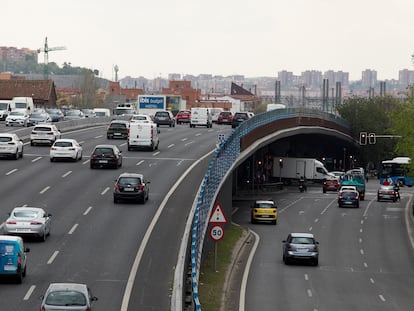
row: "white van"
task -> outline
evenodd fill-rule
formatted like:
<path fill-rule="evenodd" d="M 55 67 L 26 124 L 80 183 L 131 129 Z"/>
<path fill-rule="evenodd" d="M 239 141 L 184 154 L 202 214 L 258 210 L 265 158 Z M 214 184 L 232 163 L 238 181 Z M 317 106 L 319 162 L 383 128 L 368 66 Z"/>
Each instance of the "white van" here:
<path fill-rule="evenodd" d="M 155 123 L 130 123 L 128 138 L 127 143 L 128 151 L 135 149 L 148 148 L 152 150 L 158 149 L 159 143 L 159 137 L 158 135 L 159 131 Z"/>
<path fill-rule="evenodd" d="M 212 117 L 211 113 L 210 108 L 198 107 L 193 107 L 192 109 L 191 107 L 190 127 L 193 128 L 197 126 L 206 126 L 207 128 L 211 128 L 212 126 Z"/>
<path fill-rule="evenodd" d="M 24 112 L 30 115 L 34 110 L 34 105 L 32 97 L 13 97 L 12 100 L 14 107 L 13 111 L 14 110 Z"/>
<path fill-rule="evenodd" d="M 8 115 L 11 111 L 15 109 L 15 108 L 14 104 L 12 100 L 0 100 L 0 120 L 5 120 Z"/>
<path fill-rule="evenodd" d="M 104 108 L 94 108 L 93 111 L 95 115 L 95 117 L 110 117 L 111 115 L 110 109 Z"/>

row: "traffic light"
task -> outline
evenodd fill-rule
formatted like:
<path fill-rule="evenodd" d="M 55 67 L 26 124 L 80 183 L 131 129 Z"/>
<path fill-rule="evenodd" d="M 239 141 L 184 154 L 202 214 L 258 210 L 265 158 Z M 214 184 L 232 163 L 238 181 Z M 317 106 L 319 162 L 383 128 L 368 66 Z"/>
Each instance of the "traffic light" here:
<path fill-rule="evenodd" d="M 283 168 L 283 159 L 281 158 L 279 158 L 279 164 L 280 168 Z"/>
<path fill-rule="evenodd" d="M 360 145 L 366 145 L 367 143 L 367 133 L 365 132 L 360 132 Z"/>
<path fill-rule="evenodd" d="M 374 133 L 369 133 L 368 138 L 369 144 L 375 144 L 376 142 L 376 134 Z"/>

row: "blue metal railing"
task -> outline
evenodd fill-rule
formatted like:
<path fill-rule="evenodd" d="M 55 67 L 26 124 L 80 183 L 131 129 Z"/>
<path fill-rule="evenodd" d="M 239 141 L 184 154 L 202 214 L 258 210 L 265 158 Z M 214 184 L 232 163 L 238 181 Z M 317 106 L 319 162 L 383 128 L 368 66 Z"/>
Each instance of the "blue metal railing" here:
<path fill-rule="evenodd" d="M 257 128 L 269 123 L 282 119 L 297 117 L 304 117 L 317 118 L 331 121 L 346 128 L 350 128 L 349 123 L 335 115 L 316 110 L 301 108 L 289 108 L 287 109 L 279 109 L 259 114 L 252 118 L 240 124 L 225 140 L 217 149 L 211 160 L 206 173 L 203 179 L 197 198 L 197 203 L 194 215 L 191 237 L 191 272 L 193 295 L 193 299 L 195 310 L 201 310 L 201 304 L 199 299 L 198 290 L 199 270 L 201 261 L 203 245 L 205 236 L 208 226 L 209 216 L 213 207 L 214 201 L 224 177 L 240 154 L 240 139 L 247 134 Z"/>

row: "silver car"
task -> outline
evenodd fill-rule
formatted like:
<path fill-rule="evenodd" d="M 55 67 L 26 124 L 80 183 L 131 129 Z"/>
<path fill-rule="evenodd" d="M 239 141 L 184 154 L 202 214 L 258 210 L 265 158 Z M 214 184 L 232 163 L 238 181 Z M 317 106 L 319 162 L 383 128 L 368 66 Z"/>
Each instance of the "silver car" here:
<path fill-rule="evenodd" d="M 51 230 L 51 214 L 46 213 L 46 211 L 41 208 L 33 207 L 15 207 L 9 215 L 9 217 L 6 221 L 3 228 L 3 233 L 7 235 L 26 236 L 31 236 L 39 238 L 43 241 L 45 241 Z"/>
<path fill-rule="evenodd" d="M 293 260 L 303 260 L 310 261 L 313 265 L 318 266 L 319 248 L 319 242 L 316 241 L 313 234 L 309 233 L 290 233 L 286 240 L 282 241 L 283 245 L 283 260 L 286 265 L 290 264 Z"/>
<path fill-rule="evenodd" d="M 45 295 L 41 297 L 42 299 L 41 307 L 40 309 L 44 311 L 57 311 L 61 310 L 68 311 L 91 311 L 92 302 L 98 300 L 95 296 L 93 296 L 90 290 L 86 284 L 72 283 L 51 283 L 46 291 Z"/>

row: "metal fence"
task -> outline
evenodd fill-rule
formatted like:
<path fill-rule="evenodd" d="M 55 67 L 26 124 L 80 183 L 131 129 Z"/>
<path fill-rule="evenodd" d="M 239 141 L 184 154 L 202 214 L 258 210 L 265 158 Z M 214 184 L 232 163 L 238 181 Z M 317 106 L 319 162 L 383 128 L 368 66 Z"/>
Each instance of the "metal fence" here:
<path fill-rule="evenodd" d="M 319 118 L 337 123 L 339 125 L 349 128 L 349 123 L 335 115 L 316 110 L 301 108 L 290 108 L 286 109 L 278 109 L 256 115 L 256 116 L 240 124 L 218 147 L 209 165 L 198 194 L 191 235 L 191 272 L 193 301 L 195 310 L 201 310 L 201 303 L 199 299 L 198 291 L 200 267 L 204 240 L 208 226 L 209 217 L 211 213 L 218 191 L 225 179 L 226 175 L 231 173 L 232 166 L 233 166 L 240 154 L 240 141 L 242 137 L 257 128 L 269 123 L 286 118 L 301 117 Z"/>

